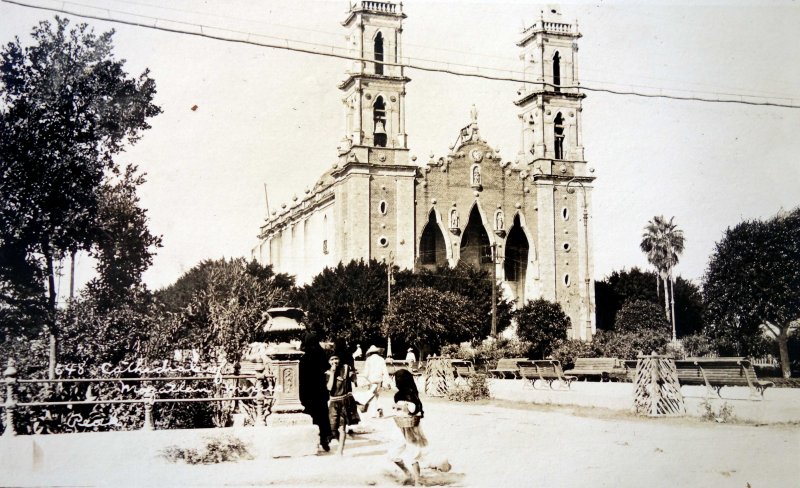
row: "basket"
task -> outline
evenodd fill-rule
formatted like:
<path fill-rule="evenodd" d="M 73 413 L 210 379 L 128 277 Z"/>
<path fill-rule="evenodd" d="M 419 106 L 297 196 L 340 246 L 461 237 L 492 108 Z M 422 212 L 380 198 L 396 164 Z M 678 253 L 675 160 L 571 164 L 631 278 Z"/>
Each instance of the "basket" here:
<path fill-rule="evenodd" d="M 420 420 L 420 416 L 395 416 L 394 420 L 397 426 L 403 428 L 409 428 L 414 427 L 419 425 Z"/>

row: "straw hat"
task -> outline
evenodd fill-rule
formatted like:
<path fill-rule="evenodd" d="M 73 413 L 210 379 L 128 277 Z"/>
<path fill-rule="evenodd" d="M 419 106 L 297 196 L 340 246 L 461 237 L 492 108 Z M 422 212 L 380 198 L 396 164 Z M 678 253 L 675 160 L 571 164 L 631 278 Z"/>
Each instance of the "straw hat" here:
<path fill-rule="evenodd" d="M 373 353 L 377 353 L 381 350 L 379 348 L 374 345 L 372 345 L 367 349 L 366 354 L 367 355 L 369 355 Z"/>

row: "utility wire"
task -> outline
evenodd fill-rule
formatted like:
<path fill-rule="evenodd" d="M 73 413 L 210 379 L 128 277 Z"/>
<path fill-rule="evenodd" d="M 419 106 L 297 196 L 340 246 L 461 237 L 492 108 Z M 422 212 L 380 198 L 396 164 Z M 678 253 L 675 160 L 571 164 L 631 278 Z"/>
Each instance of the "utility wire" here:
<path fill-rule="evenodd" d="M 321 34 L 329 37 L 342 38 L 342 32 L 332 32 L 290 25 L 259 21 L 238 17 L 156 5 L 125 0 L 111 0 L 117 3 L 142 7 L 148 7 L 163 10 L 181 12 L 204 17 L 234 20 L 254 24 L 288 29 L 303 32 Z M 519 63 L 518 59 L 506 56 L 447 48 L 404 42 L 403 47 L 407 52 L 409 47 L 416 47 L 426 51 L 444 52 L 502 60 L 509 65 Z M 627 76 L 638 77 L 655 81 L 684 83 L 692 85 L 721 88 L 728 90 L 744 91 L 741 87 L 713 85 L 706 83 L 649 76 L 638 73 L 625 75 Z M 791 100 L 790 98 L 764 91 L 755 92 L 751 90 L 748 94 L 736 93 L 712 92 L 716 95 L 735 96 L 745 96 L 759 98 L 769 98 Z M 634 88 L 662 89 L 662 87 L 625 83 L 608 82 L 581 76 L 584 81 L 604 83 L 611 85 L 621 85 Z M 521 72 L 507 67 L 486 67 L 493 70 L 516 73 Z M 63 3 L 84 6 L 105 11 L 105 8 L 68 1 Z M 604 71 L 583 67 L 582 72 L 594 72 L 604 74 Z M 440 63 L 456 66 L 469 66 L 440 60 Z M 684 90 L 677 88 L 670 88 L 675 91 L 698 92 L 702 90 Z M 140 16 L 139 14 L 125 12 L 129 15 Z M 415 55 L 406 59 L 417 59 Z M 181 21 L 171 21 L 177 23 Z M 364 52 L 369 54 L 369 50 Z M 302 10 L 292 9 L 296 11 Z"/>
<path fill-rule="evenodd" d="M 1 0 L 2 2 L 35 9 L 57 12 L 78 17 L 126 25 L 235 43 L 251 45 L 361 62 L 375 62 L 374 59 L 364 58 L 335 53 L 336 47 L 323 45 L 318 46 L 329 48 L 332 52 L 321 52 L 305 48 L 289 46 L 289 41 L 311 45 L 315 44 L 283 38 L 274 38 L 284 41 L 284 45 L 253 41 L 250 36 L 269 38 L 270 36 L 235 31 L 227 29 L 200 25 L 182 21 L 174 21 L 135 14 L 124 13 L 128 15 L 133 15 L 154 20 L 152 25 L 145 23 L 86 14 L 57 8 L 29 4 L 15 0 Z M 619 90 L 583 85 L 556 85 L 542 81 L 533 81 L 518 77 L 456 71 L 448 68 L 438 68 L 409 63 L 394 63 L 383 60 L 382 65 L 439 73 L 490 80 L 534 84 L 567 90 L 572 89 L 612 94 L 613 95 L 715 103 L 722 103 L 800 109 L 800 105 L 771 102 L 762 102 L 740 99 L 711 98 L 696 96 L 686 96 Z M 247 35 L 246 39 L 238 39 L 205 33 L 204 27 L 216 30 L 234 32 Z M 195 32 L 173 28 L 158 26 L 158 20 L 166 22 L 197 26 L 201 32 Z M 111 13 L 111 10 L 98 7 L 91 7 L 101 10 Z"/>

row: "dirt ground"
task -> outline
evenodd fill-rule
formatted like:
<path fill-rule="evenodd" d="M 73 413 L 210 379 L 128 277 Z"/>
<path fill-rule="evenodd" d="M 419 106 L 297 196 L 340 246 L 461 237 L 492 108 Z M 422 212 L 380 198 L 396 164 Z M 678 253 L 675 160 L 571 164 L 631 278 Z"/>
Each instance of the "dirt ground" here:
<path fill-rule="evenodd" d="M 770 488 L 798 486 L 797 472 L 792 462 L 800 451 L 800 426 L 795 423 L 772 425 L 721 424 L 692 418 L 666 419 L 636 418 L 619 411 L 581 407 L 543 406 L 496 400 L 467 404 L 426 398 L 423 427 L 430 441 L 429 458 L 438 461 L 445 456 L 453 466 L 449 473 L 424 468 L 423 475 L 425 486 L 504 487 L 711 487 Z M 157 456 L 142 456 L 130 445 L 131 456 L 120 456 L 93 440 L 92 454 L 66 465 L 16 478 L 9 472 L 0 475 L 1 485 L 64 486 L 399 486 L 403 479 L 386 456 L 397 430 L 392 419 L 365 419 L 348 440 L 343 458 L 323 451 L 312 457 L 261 459 L 211 465 L 172 464 Z M 117 449 L 126 433 L 97 434 Z"/>

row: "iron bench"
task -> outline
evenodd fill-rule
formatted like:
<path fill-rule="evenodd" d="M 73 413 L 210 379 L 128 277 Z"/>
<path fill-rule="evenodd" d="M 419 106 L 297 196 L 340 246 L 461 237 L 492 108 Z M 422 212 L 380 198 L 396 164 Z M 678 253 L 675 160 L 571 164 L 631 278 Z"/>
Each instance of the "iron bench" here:
<path fill-rule="evenodd" d="M 624 374 L 626 381 L 632 382 L 636 382 L 636 376 L 638 364 L 638 360 L 625 360 L 621 362 L 625 370 Z"/>
<path fill-rule="evenodd" d="M 577 358 L 573 368 L 565 372 L 581 379 L 597 378 L 601 381 L 607 381 L 615 377 L 620 373 L 624 374 L 624 369 L 619 367 L 619 360 L 616 358 Z"/>
<path fill-rule="evenodd" d="M 758 380 L 754 368 L 749 360 L 741 357 L 721 358 L 691 358 L 675 361 L 679 384 L 684 385 L 705 385 L 710 396 L 713 390 L 721 399 L 720 389 L 725 386 L 747 386 L 750 390 L 751 398 L 759 398 L 756 392 L 760 393 L 760 399 L 763 399 L 764 392 L 769 386 L 774 386 L 774 382 Z"/>
<path fill-rule="evenodd" d="M 454 369 L 456 378 L 463 378 L 467 379 L 471 377 L 475 374 L 474 366 L 472 361 L 466 360 L 462 360 L 454 359 L 450 361 Z"/>
<path fill-rule="evenodd" d="M 386 362 L 388 374 L 392 377 L 396 371 L 400 369 L 405 369 L 413 373 L 413 367 L 414 365 L 407 361 L 401 360 L 387 359 Z"/>
<path fill-rule="evenodd" d="M 529 360 L 526 358 L 503 358 L 499 359 L 495 369 L 489 370 L 488 374 L 493 377 L 507 379 L 505 378 L 516 379 L 521 378 L 520 370 L 518 362 Z"/>
<path fill-rule="evenodd" d="M 564 384 L 569 389 L 572 381 L 576 380 L 575 376 L 564 374 L 559 360 L 527 360 L 517 362 L 520 369 L 520 373 L 522 378 L 529 381 L 534 388 L 536 388 L 536 380 L 547 382 L 550 389 L 553 389 L 553 382 L 557 380 Z"/>

